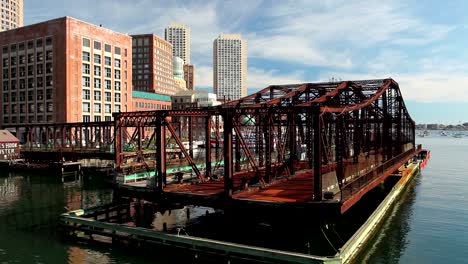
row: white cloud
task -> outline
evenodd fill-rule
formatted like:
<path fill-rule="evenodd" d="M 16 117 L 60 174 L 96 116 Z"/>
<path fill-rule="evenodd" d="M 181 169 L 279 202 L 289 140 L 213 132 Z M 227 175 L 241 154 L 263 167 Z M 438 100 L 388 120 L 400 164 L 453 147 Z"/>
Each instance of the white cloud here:
<path fill-rule="evenodd" d="M 397 73 L 390 76 L 384 76 L 376 74 L 364 74 L 337 72 L 332 72 L 322 73 L 320 77 L 321 81 L 327 81 L 330 76 L 336 76 L 343 80 L 354 80 L 377 79 L 391 78 L 398 82 L 404 100 L 408 100 L 424 102 L 468 102 L 468 77 L 457 73 L 444 73 L 435 71 L 433 72 L 417 73 L 413 74 L 405 73 Z"/>
<path fill-rule="evenodd" d="M 212 56 L 213 40 L 221 33 L 241 33 L 248 42 L 248 58 L 250 67 L 247 76 L 249 89 L 262 88 L 272 84 L 312 81 L 304 72 L 320 71 L 322 80 L 328 80 L 332 77 L 344 79 L 379 78 L 391 76 L 399 82 L 406 99 L 427 101 L 450 100 L 468 101 L 468 79 L 464 77 L 468 69 L 467 56 L 447 57 L 447 53 L 463 53 L 458 47 L 465 44 L 460 38 L 458 45 L 453 45 L 453 41 L 445 41 L 452 32 L 463 27 L 440 24 L 412 13 L 414 4 L 401 0 L 378 1 L 336 0 L 314 1 L 306 0 L 284 1 L 219 1 L 215 0 L 201 1 L 104 0 L 96 1 L 89 0 L 77 1 L 42 0 L 32 1 L 25 6 L 26 24 L 68 15 L 128 34 L 153 33 L 163 36 L 163 30 L 170 22 L 183 22 L 191 28 L 191 59 L 196 68 L 196 87 L 212 87 Z M 295 69 L 303 67 L 305 71 L 283 72 L 276 70 L 278 63 L 283 63 Z M 355 72 L 369 72 L 362 75 Z"/>

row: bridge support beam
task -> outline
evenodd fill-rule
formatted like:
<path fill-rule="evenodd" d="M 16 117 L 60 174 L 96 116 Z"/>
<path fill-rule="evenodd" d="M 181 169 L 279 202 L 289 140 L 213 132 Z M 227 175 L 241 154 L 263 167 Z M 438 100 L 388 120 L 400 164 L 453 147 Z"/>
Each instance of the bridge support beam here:
<path fill-rule="evenodd" d="M 231 197 L 233 193 L 233 167 L 232 144 L 232 135 L 233 137 L 232 128 L 232 124 L 231 115 L 229 115 L 229 110 L 223 115 L 224 137 L 223 144 L 224 144 L 223 148 L 224 160 L 224 178 L 225 196 Z"/>
<path fill-rule="evenodd" d="M 320 113 L 320 107 L 314 107 L 313 112 L 313 118 L 314 140 L 314 180 L 313 184 L 314 188 L 314 201 L 322 201 L 322 184 L 321 169 L 322 161 L 321 140 L 322 130 Z"/>

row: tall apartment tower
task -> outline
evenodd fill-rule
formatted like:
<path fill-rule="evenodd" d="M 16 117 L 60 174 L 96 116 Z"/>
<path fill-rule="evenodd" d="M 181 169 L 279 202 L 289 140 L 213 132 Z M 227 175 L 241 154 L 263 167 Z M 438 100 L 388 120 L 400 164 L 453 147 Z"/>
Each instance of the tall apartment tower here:
<path fill-rule="evenodd" d="M 0 22 L 1 20 L 1 29 L 0 31 L 4 31 L 17 28 L 23 26 L 23 0 L 2 0 L 0 5 L 1 15 Z"/>
<path fill-rule="evenodd" d="M 189 28 L 182 24 L 177 23 L 173 23 L 165 29 L 165 40 L 171 43 L 173 48 L 173 56 L 178 57 L 184 60 L 184 64 L 190 64 L 190 28 Z"/>
<path fill-rule="evenodd" d="M 116 32 L 69 17 L 63 17 L 11 30 L 0 32 L 1 70 L 0 80 L 1 84 L 0 93 L 0 124 L 29 124 L 49 122 L 83 122 L 112 120 L 112 112 L 131 111 L 132 103 L 131 40 L 130 36 Z"/>
<path fill-rule="evenodd" d="M 214 91 L 219 100 L 236 100 L 247 95 L 246 79 L 247 69 L 247 45 L 246 40 L 242 39 L 241 34 L 221 34 L 218 38 L 214 40 L 214 47 L 213 51 L 214 67 L 213 71 L 214 75 Z"/>
<path fill-rule="evenodd" d="M 133 84 L 134 90 L 172 96 L 178 92 L 179 90 L 175 84 L 173 70 L 173 66 L 172 45 L 157 35 L 151 34 L 144 34 L 140 35 L 132 35 L 133 59 Z"/>

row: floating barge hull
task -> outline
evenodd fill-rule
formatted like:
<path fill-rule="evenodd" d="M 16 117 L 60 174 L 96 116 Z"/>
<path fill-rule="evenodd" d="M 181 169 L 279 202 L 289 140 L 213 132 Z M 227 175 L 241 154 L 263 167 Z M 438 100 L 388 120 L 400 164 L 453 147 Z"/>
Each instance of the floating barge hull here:
<path fill-rule="evenodd" d="M 171 234 L 164 232 L 118 224 L 113 220 L 125 218 L 130 218 L 130 205 L 110 206 L 99 207 L 87 210 L 78 210 L 61 215 L 60 222 L 65 235 L 74 239 L 103 243 L 134 245 L 138 248 L 155 244 L 175 248 L 181 248 L 193 251 L 219 255 L 229 259 L 239 259 L 275 263 L 279 262 L 284 263 L 351 263 L 362 254 L 368 243 L 378 232 L 381 225 L 392 208 L 415 176 L 426 163 L 430 155 L 428 151 L 423 150 L 418 155 L 403 166 L 392 176 L 399 177 L 398 181 L 393 187 L 389 193 L 367 220 L 339 250 L 335 256 L 317 256 L 293 252 L 253 246 L 191 236 Z"/>

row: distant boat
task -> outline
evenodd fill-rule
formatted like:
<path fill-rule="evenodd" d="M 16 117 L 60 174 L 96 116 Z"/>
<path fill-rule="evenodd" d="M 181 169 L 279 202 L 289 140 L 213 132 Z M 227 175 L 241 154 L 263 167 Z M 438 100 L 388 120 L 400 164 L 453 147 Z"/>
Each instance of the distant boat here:
<path fill-rule="evenodd" d="M 452 135 L 454 136 L 452 137 L 457 138 L 461 138 L 465 135 L 462 133 L 457 133 Z"/>
<path fill-rule="evenodd" d="M 447 132 L 443 131 L 439 133 L 441 134 L 439 135 L 444 136 L 448 136 L 449 134 Z"/>
<path fill-rule="evenodd" d="M 425 137 L 430 135 L 430 132 L 426 130 L 424 131 L 419 133 L 418 136 L 421 137 Z"/>

